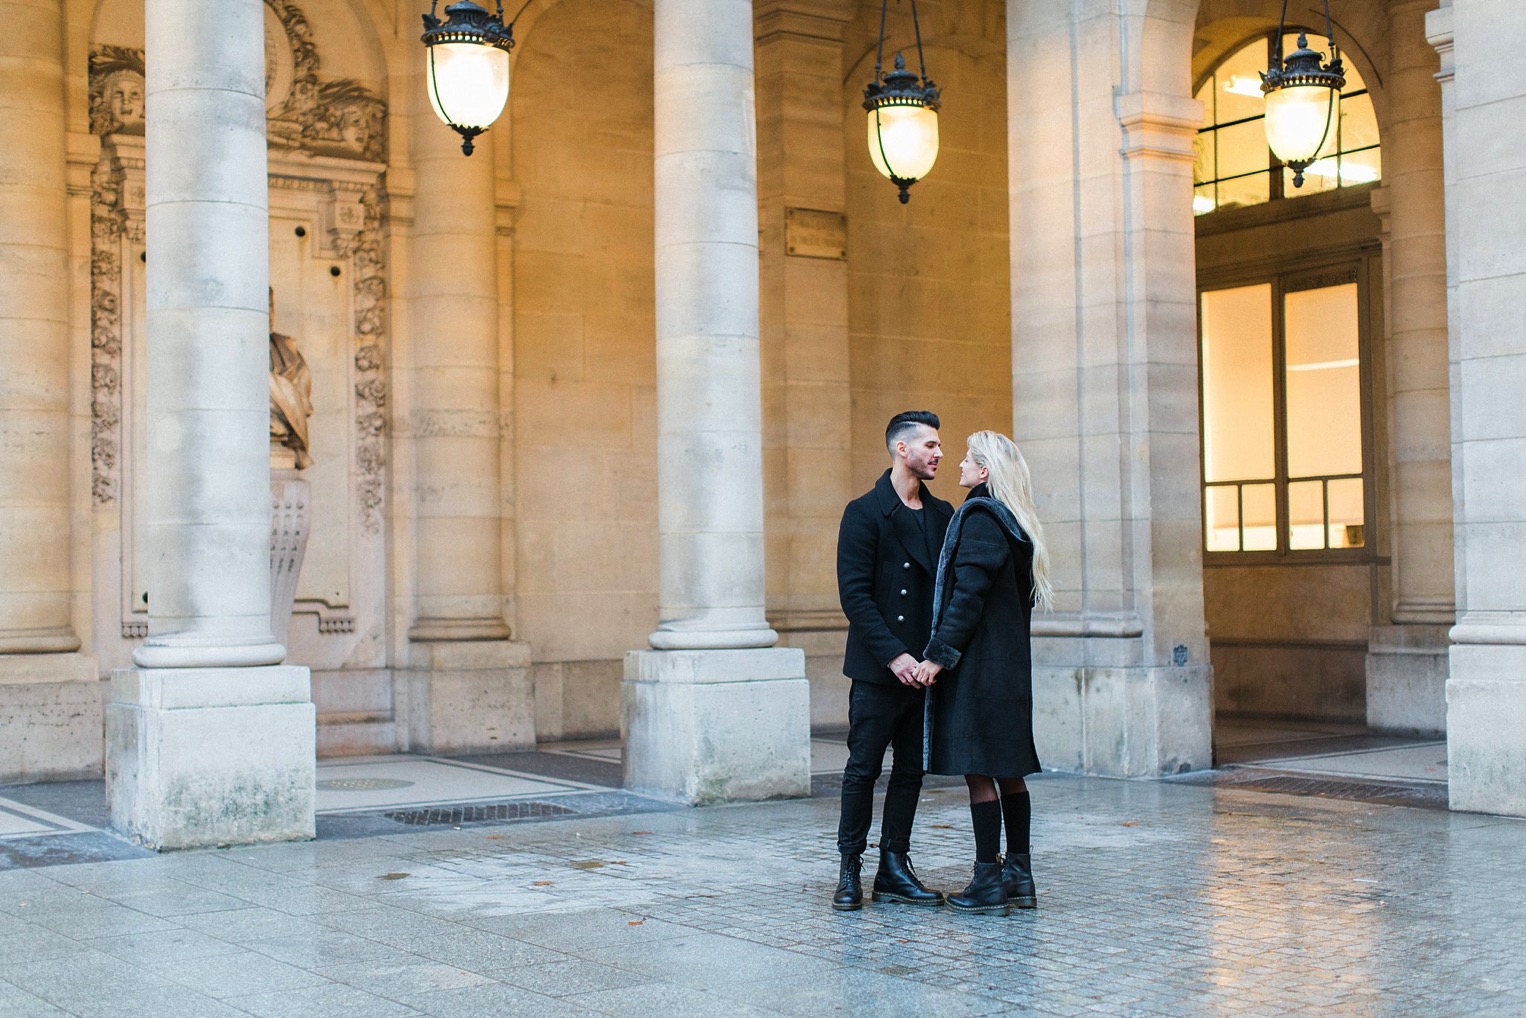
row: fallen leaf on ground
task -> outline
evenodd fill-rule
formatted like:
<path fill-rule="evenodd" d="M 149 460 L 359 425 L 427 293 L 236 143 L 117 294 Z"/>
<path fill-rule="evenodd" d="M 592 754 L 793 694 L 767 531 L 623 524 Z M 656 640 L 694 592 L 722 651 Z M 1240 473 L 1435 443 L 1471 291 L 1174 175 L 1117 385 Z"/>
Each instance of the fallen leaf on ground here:
<path fill-rule="evenodd" d="M 1139 826 L 1139 822 L 1135 821 L 1120 822 L 1120 826 L 1125 827 L 1133 828 Z"/>
<path fill-rule="evenodd" d="M 542 887 L 543 886 L 554 886 L 554 881 L 545 880 L 533 881 L 532 886 Z"/>
<path fill-rule="evenodd" d="M 591 870 L 604 867 L 606 865 L 603 861 L 597 860 L 576 860 L 570 863 L 571 868 L 582 870 Z"/>
<path fill-rule="evenodd" d="M 638 920 L 628 921 L 628 926 L 639 926 L 644 924 L 645 920 Z"/>
<path fill-rule="evenodd" d="M 401 872 L 392 872 L 380 876 L 379 879 L 390 880 L 399 880 L 411 876 L 411 873 Z"/>
<path fill-rule="evenodd" d="M 928 825 L 933 829 L 941 829 L 946 830 L 953 829 L 952 825 L 946 824 L 932 824 Z"/>

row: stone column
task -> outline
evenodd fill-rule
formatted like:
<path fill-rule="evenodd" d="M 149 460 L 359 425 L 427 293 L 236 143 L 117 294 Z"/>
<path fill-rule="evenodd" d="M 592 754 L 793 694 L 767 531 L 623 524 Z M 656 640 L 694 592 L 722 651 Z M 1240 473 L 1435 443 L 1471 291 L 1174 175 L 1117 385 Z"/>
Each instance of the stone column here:
<path fill-rule="evenodd" d="M 1499 141 L 1510 125 L 1526 122 L 1526 80 L 1519 63 L 1519 40 L 1526 36 L 1526 7 L 1472 0 L 1447 4 L 1427 16 L 1428 35 L 1441 57 L 1448 265 L 1454 536 L 1458 622 L 1451 631 L 1450 671 L 1446 689 L 1450 801 L 1452 809 L 1526 816 L 1526 583 L 1526 472 L 1526 420 L 1521 413 L 1521 380 L 1526 377 L 1526 333 L 1519 313 L 1526 300 L 1526 207 L 1500 198 L 1526 189 L 1526 149 Z"/>
<path fill-rule="evenodd" d="M 1411 0 L 1390 7 L 1390 51 L 1386 130 L 1383 140 L 1384 185 L 1374 205 L 1386 220 L 1384 252 L 1388 382 L 1388 427 L 1391 453 L 1392 589 L 1387 619 L 1380 618 L 1371 635 L 1367 665 L 1367 723 L 1371 728 L 1440 734 L 1445 728 L 1446 632 L 1454 617 L 1446 317 L 1446 267 L 1440 93 L 1435 77 L 1438 57 L 1425 40 L 1425 16 L 1436 0 Z"/>
<path fill-rule="evenodd" d="M 1035 616 L 1035 726 L 1040 755 L 1048 766 L 1100 774 L 1142 777 L 1210 766 L 1211 680 L 1202 596 L 1193 223 L 1190 209 L 1192 140 L 1202 112 L 1186 93 L 1195 3 L 1159 5 L 1175 15 L 1125 19 L 1100 0 L 1053 6 L 1013 0 L 1008 5 L 1009 154 L 1015 440 L 1025 450 L 1056 569 L 1057 611 Z"/>
<path fill-rule="evenodd" d="M 633 651 L 627 655 L 624 689 L 626 786 L 689 802 L 809 794 L 809 698 L 802 651 L 773 647 L 777 637 L 764 618 L 763 513 L 759 339 L 758 225 L 751 0 L 657 0 L 655 7 L 655 225 L 660 587 L 660 625 L 649 639 L 655 651 Z"/>
<path fill-rule="evenodd" d="M 494 138 L 508 127 L 505 122 L 478 140 L 473 156 L 462 155 L 459 137 L 437 118 L 426 100 L 423 47 L 416 47 L 412 158 L 416 184 L 406 287 L 410 322 L 408 377 L 401 438 L 410 444 L 413 583 L 413 621 L 408 630 L 407 668 L 398 672 L 410 748 L 432 752 L 524 749 L 534 743 L 533 703 L 527 647 L 510 641 L 503 595 L 498 278 Z"/>
<path fill-rule="evenodd" d="M 761 312 L 768 617 L 786 645 L 805 651 L 814 724 L 840 724 L 847 715 L 848 682 L 841 670 L 845 623 L 838 601 L 835 571 L 836 534 L 843 507 L 856 493 L 851 486 L 851 415 L 843 128 L 843 34 L 850 12 L 835 0 L 759 0 L 755 4 L 757 26 Z"/>
<path fill-rule="evenodd" d="M 315 722 L 307 668 L 280 666 L 286 650 L 272 637 L 269 590 L 270 530 L 268 412 L 268 222 L 265 124 L 263 3 L 254 0 L 208 5 L 197 0 L 157 0 L 147 5 L 147 454 L 150 634 L 133 656 L 138 669 L 115 672 L 108 715 L 108 794 L 114 826 L 151 847 L 166 848 L 313 837 Z"/>
<path fill-rule="evenodd" d="M 0 17 L 27 30 L 6 32 L 0 44 L 0 192 L 0 262 L 7 282 L 0 296 L 0 524 L 0 654 L 58 653 L 81 647 L 72 625 L 70 598 L 70 477 L 68 304 L 68 214 L 63 56 L 63 13 L 61 0 L 9 0 L 0 3 Z"/>
<path fill-rule="evenodd" d="M 0 401 L 0 730 L 0 782 L 99 774 L 99 741 L 84 719 L 99 723 L 100 698 L 94 662 L 80 655 L 71 609 L 72 448 L 71 443 L 69 200 L 67 187 L 63 4 L 58 0 L 0 0 L 0 16 L 6 24 L 27 27 L 0 37 L 0 225 Z"/>

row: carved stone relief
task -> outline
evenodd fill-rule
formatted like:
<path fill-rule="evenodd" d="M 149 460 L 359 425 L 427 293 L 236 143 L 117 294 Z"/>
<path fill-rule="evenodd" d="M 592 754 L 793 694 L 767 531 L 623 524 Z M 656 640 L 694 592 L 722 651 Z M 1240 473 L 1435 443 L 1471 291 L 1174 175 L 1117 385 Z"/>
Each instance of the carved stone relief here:
<path fill-rule="evenodd" d="M 381 533 L 385 486 L 387 389 L 383 367 L 387 347 L 386 276 L 385 103 L 362 82 L 352 79 L 324 80 L 311 26 L 301 8 L 287 0 L 267 0 L 267 122 L 273 192 L 303 192 L 296 205 L 311 209 L 309 257 L 346 264 L 349 312 L 333 323 L 349 318 L 348 370 L 355 397 L 347 441 L 351 448 L 349 518 L 334 521 L 371 540 Z M 91 177 L 91 322 L 92 492 L 97 506 L 121 505 L 122 637 L 137 638 L 147 635 L 146 606 L 133 576 L 131 482 L 123 473 L 134 424 L 123 424 L 134 402 L 131 379 L 124 384 L 124 346 L 141 326 L 141 310 L 126 311 L 142 282 L 139 258 L 143 249 L 143 50 L 119 46 L 98 46 L 90 57 L 89 104 L 91 130 L 102 137 L 102 156 Z M 357 620 L 347 603 L 331 601 L 298 601 L 297 612 L 317 613 L 320 634 L 354 634 Z"/>

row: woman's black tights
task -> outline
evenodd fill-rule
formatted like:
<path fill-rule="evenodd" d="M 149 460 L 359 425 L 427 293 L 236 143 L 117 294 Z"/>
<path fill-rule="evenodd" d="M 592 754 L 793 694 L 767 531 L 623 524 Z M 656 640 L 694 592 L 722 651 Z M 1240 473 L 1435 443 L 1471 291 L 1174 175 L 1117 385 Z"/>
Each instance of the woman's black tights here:
<path fill-rule="evenodd" d="M 995 778 L 979 775 L 966 775 L 965 779 L 970 793 L 970 808 L 976 844 L 976 862 L 993 862 L 997 860 L 1003 825 L 1006 829 L 1008 854 L 1029 854 L 1029 830 L 1031 819 L 1031 803 L 1025 782 L 1022 778 Z"/>

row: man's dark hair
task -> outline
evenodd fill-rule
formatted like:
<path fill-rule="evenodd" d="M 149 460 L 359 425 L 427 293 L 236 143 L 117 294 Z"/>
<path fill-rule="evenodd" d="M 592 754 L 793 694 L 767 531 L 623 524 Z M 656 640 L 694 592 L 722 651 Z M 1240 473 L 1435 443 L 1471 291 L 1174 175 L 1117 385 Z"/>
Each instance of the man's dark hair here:
<path fill-rule="evenodd" d="M 923 410 L 915 410 L 898 413 L 892 418 L 886 428 L 886 448 L 893 452 L 897 442 L 919 426 L 927 426 L 936 430 L 941 427 L 939 418 L 934 412 Z"/>

